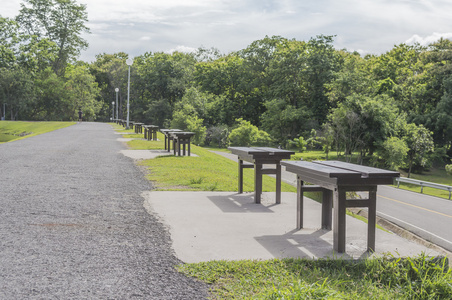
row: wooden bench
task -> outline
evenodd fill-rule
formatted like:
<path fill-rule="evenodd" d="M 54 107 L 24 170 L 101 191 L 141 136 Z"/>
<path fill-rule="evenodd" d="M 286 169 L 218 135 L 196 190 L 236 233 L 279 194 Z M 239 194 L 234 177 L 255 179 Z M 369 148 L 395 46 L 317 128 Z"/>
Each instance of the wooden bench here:
<path fill-rule="evenodd" d="M 368 226 L 367 251 L 375 251 L 375 245 L 376 211 L 377 185 L 388 185 L 393 183 L 394 178 L 399 177 L 400 173 L 381 169 L 337 161 L 316 161 L 312 162 L 296 161 L 286 161 L 281 163 L 285 167 L 287 171 L 297 174 L 297 229 L 303 228 L 303 192 L 319 191 L 323 193 L 322 202 L 322 227 L 326 229 L 333 229 L 333 246 L 334 250 L 340 253 L 345 252 L 346 230 L 346 207 L 364 207 L 368 209 Z M 361 191 L 368 192 L 368 199 L 347 199 L 346 192 L 359 192 Z M 304 181 L 314 184 L 315 185 L 304 185 Z M 332 206 L 334 207 L 334 219 L 332 215 L 333 211 Z"/>
<path fill-rule="evenodd" d="M 196 134 L 193 132 L 173 131 L 168 132 L 170 133 L 168 134 L 172 136 L 173 142 L 173 148 L 174 154 L 175 156 L 177 152 L 177 155 L 181 156 L 181 146 L 183 146 L 183 154 L 185 157 L 186 153 L 186 146 L 188 146 L 188 154 L 186 155 L 190 156 L 191 149 L 190 144 L 191 146 L 191 138 Z"/>
<path fill-rule="evenodd" d="M 147 125 L 147 135 L 145 131 L 145 138 L 150 141 L 152 140 L 157 141 L 157 132 L 159 128 L 158 126 L 154 125 Z"/>
<path fill-rule="evenodd" d="M 182 130 L 178 129 L 160 129 L 160 132 L 164 134 L 165 138 L 165 151 L 166 149 L 169 153 L 171 150 L 171 142 L 173 139 L 173 138 L 170 134 L 170 132 L 179 131 L 177 132 L 182 132 Z"/>
<path fill-rule="evenodd" d="M 141 127 L 145 124 L 143 123 L 136 122 L 135 124 L 134 122 L 135 128 L 135 132 L 136 134 L 143 133 L 143 128 Z"/>
<path fill-rule="evenodd" d="M 255 203 L 261 203 L 262 185 L 262 176 L 265 174 L 276 174 L 276 202 L 278 205 L 281 201 L 281 159 L 288 159 L 295 153 L 291 151 L 274 148 L 260 147 L 229 147 L 228 149 L 234 154 L 238 155 L 239 162 L 238 167 L 239 174 L 238 177 L 238 192 L 243 194 L 243 168 L 254 168 L 255 196 Z M 268 164 L 275 165 L 275 169 L 262 168 L 264 164 Z M 243 161 L 249 162 L 253 164 L 244 164 Z"/>

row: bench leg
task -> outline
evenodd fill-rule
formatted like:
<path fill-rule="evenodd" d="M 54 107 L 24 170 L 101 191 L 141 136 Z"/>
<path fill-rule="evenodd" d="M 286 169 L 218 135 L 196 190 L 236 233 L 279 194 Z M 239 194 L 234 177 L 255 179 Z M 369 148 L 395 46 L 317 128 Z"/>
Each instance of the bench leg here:
<path fill-rule="evenodd" d="M 191 147 L 190 138 L 188 141 L 188 156 L 192 155 L 191 154 Z"/>
<path fill-rule="evenodd" d="M 281 165 L 278 163 L 276 166 L 276 204 L 280 204 L 281 202 Z"/>
<path fill-rule="evenodd" d="M 346 231 L 346 193 L 344 189 L 337 187 L 333 193 L 334 216 L 333 239 L 333 249 L 339 253 L 345 253 Z"/>
<path fill-rule="evenodd" d="M 261 203 L 262 185 L 262 164 L 259 164 L 255 163 L 255 202 L 256 204 L 260 204 Z"/>
<path fill-rule="evenodd" d="M 327 189 L 323 189 L 322 194 L 322 228 L 324 229 L 331 230 L 332 228 L 332 201 L 333 195 L 332 191 Z"/>
<path fill-rule="evenodd" d="M 173 148 L 174 156 L 176 156 L 176 140 L 173 138 L 172 142 L 173 140 Z"/>
<path fill-rule="evenodd" d="M 181 156 L 181 148 L 180 139 L 177 139 L 176 143 L 177 147 L 178 156 Z"/>
<path fill-rule="evenodd" d="M 303 227 L 303 203 L 303 186 L 304 182 L 301 180 L 299 176 L 297 176 L 297 223 L 296 228 L 298 229 L 302 229 Z"/>
<path fill-rule="evenodd" d="M 239 194 L 243 193 L 243 160 L 239 159 L 238 170 L 238 192 Z"/>
<path fill-rule="evenodd" d="M 377 189 L 376 187 L 373 189 L 369 190 L 369 197 L 368 202 L 369 200 L 368 215 L 368 239 L 367 244 L 368 246 L 367 251 L 372 252 L 376 251 L 375 250 L 376 226 L 376 207 Z"/>

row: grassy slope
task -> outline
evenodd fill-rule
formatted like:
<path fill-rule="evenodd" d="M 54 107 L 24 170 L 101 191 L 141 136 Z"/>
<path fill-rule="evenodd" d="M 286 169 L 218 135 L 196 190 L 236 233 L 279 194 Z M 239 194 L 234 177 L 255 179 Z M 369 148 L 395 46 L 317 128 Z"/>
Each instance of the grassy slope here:
<path fill-rule="evenodd" d="M 236 163 L 217 154 L 211 152 L 204 148 L 192 145 L 190 151 L 198 156 L 187 157 L 161 156 L 151 160 L 144 160 L 139 163 L 149 169 L 148 179 L 154 182 L 156 189 L 161 190 L 183 190 L 206 191 L 238 191 L 237 180 L 238 167 Z M 158 141 L 134 140 L 127 143 L 131 149 L 160 149 L 164 149 L 164 134 L 158 133 Z M 244 169 L 244 187 L 245 192 L 254 190 L 254 173 L 252 169 Z M 276 182 L 274 178 L 268 176 L 264 176 L 263 183 L 263 191 L 275 191 L 275 186 Z M 296 188 L 286 183 L 282 183 L 282 191 L 296 192 Z M 135 135 L 123 135 L 128 138 L 143 138 L 143 134 Z"/>
<path fill-rule="evenodd" d="M 15 121 L 0 121 L 0 143 L 8 142 L 25 138 L 48 132 L 70 126 L 75 124 L 75 122 L 37 122 Z"/>

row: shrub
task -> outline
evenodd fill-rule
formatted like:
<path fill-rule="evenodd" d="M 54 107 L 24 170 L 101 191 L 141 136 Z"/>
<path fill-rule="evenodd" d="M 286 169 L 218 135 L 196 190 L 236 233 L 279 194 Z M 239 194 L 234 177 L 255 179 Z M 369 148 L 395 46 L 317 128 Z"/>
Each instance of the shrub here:
<path fill-rule="evenodd" d="M 212 145 L 217 146 L 220 148 L 225 148 L 228 146 L 229 142 L 229 138 L 228 138 L 230 131 L 228 126 L 223 124 L 221 124 L 221 125 L 209 127 L 206 132 L 205 144 L 208 145 Z"/>
<path fill-rule="evenodd" d="M 236 128 L 232 130 L 229 136 L 230 144 L 233 146 L 250 146 L 254 145 L 263 146 L 267 146 L 271 143 L 271 139 L 268 133 L 260 130 L 249 122 L 241 118 L 236 120 L 237 124 L 238 124 Z"/>
<path fill-rule="evenodd" d="M 386 162 L 386 166 L 391 169 L 396 170 L 402 166 L 403 166 L 408 153 L 409 149 L 404 141 L 396 137 L 391 137 L 386 140 L 383 144 L 383 149 L 381 154 Z"/>
<path fill-rule="evenodd" d="M 302 152 L 306 150 L 306 144 L 307 144 L 303 137 L 299 137 L 289 141 L 289 146 L 290 148 L 294 148 L 298 150 L 300 152 Z"/>
<path fill-rule="evenodd" d="M 446 165 L 445 168 L 446 172 L 450 175 L 452 175 L 452 164 L 448 164 L 450 165 Z"/>

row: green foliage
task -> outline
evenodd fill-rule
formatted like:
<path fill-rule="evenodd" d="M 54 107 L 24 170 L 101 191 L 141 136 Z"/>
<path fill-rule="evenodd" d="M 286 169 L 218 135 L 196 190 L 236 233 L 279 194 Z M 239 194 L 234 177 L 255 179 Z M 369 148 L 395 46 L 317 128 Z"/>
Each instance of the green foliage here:
<path fill-rule="evenodd" d="M 236 128 L 231 131 L 229 135 L 229 139 L 232 146 L 249 146 L 253 145 L 258 146 L 270 146 L 271 142 L 272 142 L 269 134 L 264 131 L 259 130 L 256 126 L 252 125 L 249 121 L 244 120 L 240 118 L 241 119 L 236 119 L 237 124 Z"/>
<path fill-rule="evenodd" d="M 410 176 L 413 166 L 418 167 L 425 167 L 429 162 L 429 158 L 428 154 L 434 150 L 434 145 L 433 140 L 432 133 L 422 125 L 418 126 L 412 123 L 406 126 L 404 139 L 409 149 L 408 154 L 409 165 L 408 178 Z"/>
<path fill-rule="evenodd" d="M 445 166 L 445 171 L 446 169 L 447 174 L 452 175 L 452 164 L 449 164 Z"/>
<path fill-rule="evenodd" d="M 55 73 L 59 75 L 63 75 L 66 69 L 67 64 L 77 58 L 81 50 L 88 48 L 88 43 L 80 36 L 84 33 L 89 32 L 89 28 L 84 25 L 88 21 L 86 9 L 86 5 L 82 4 L 78 4 L 73 0 L 24 0 L 25 3 L 21 3 L 21 9 L 19 14 L 16 19 L 24 33 L 41 38 L 47 39 L 55 44 L 55 58 L 52 62 L 52 68 Z"/>
<path fill-rule="evenodd" d="M 381 156 L 385 162 L 387 167 L 393 170 L 397 170 L 404 165 L 409 149 L 405 142 L 403 140 L 396 137 L 392 137 L 387 139 L 383 144 Z"/>
<path fill-rule="evenodd" d="M 305 141 L 303 137 L 298 137 L 300 138 L 296 138 L 290 141 L 289 142 L 289 147 L 298 150 L 299 152 L 303 152 L 306 150 L 306 146 L 307 142 Z"/>
<path fill-rule="evenodd" d="M 331 259 L 278 259 L 262 261 L 216 261 L 179 265 L 178 270 L 186 275 L 195 277 L 211 285 L 211 292 L 215 298 L 230 299 L 397 299 L 449 299 L 452 292 L 452 270 L 448 269 L 447 258 L 433 258 L 422 255 L 417 257 L 399 258 L 387 256 L 355 261 L 351 260 Z"/>
<path fill-rule="evenodd" d="M 251 146 L 253 142 L 254 142 L 259 130 L 256 126 L 252 125 L 249 121 L 244 120 L 240 118 L 241 119 L 235 119 L 238 124 L 236 128 L 232 130 L 230 134 L 229 135 L 229 139 L 232 146 Z"/>
<path fill-rule="evenodd" d="M 224 124 L 221 124 L 217 126 L 212 126 L 207 129 L 206 134 L 205 144 L 208 146 L 216 146 L 220 148 L 226 148 L 229 144 L 229 135 L 230 131 L 228 126 Z"/>

